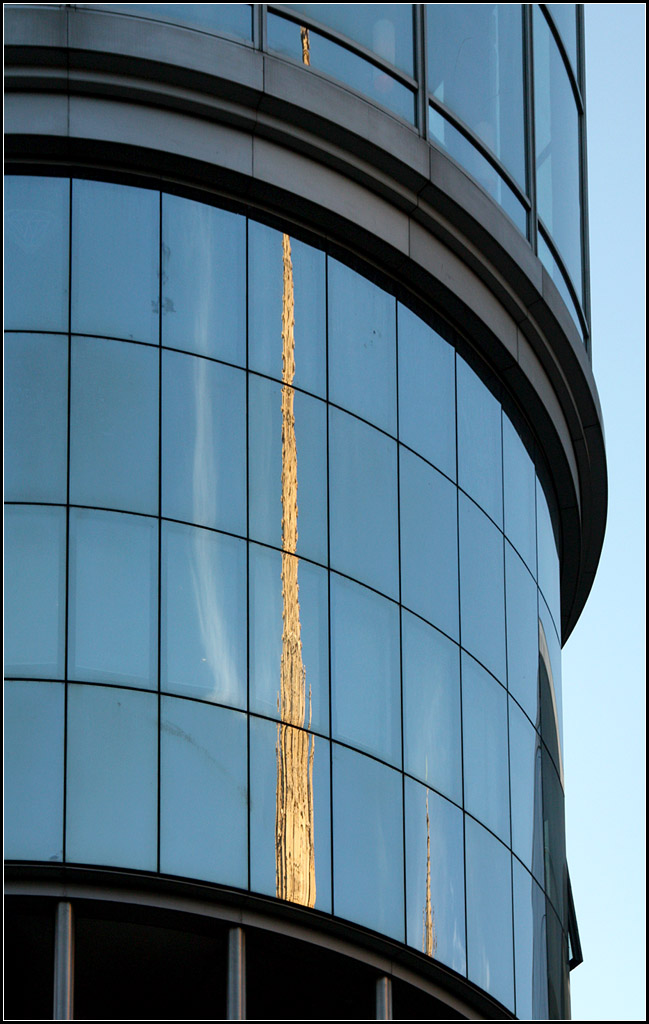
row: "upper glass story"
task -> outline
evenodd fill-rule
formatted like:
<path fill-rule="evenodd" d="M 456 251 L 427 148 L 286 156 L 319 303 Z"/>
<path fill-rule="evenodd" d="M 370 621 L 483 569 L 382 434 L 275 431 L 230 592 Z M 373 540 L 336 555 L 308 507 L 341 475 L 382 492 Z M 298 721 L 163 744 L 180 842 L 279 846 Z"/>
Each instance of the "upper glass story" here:
<path fill-rule="evenodd" d="M 307 73 L 328 77 L 388 110 L 457 162 L 496 201 L 532 245 L 558 289 L 586 346 L 589 340 L 588 276 L 584 244 L 584 120 L 581 4 L 510 4 L 282 4 L 93 4 L 123 15 L 166 21 L 232 39 L 302 65 Z"/>

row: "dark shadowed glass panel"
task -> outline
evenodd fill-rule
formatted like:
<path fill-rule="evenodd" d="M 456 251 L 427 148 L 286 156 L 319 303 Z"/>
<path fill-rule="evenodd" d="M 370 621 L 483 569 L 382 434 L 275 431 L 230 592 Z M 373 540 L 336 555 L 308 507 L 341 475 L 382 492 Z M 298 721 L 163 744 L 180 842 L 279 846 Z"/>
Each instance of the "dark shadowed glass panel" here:
<path fill-rule="evenodd" d="M 541 742 L 537 732 L 514 702 L 509 700 L 509 713 L 510 776 L 512 823 L 512 850 L 535 876 L 541 885 L 544 881 L 543 844 L 543 817 L 541 759 Z"/>
<path fill-rule="evenodd" d="M 329 461 L 331 566 L 356 578 L 395 598 L 398 594 L 397 445 L 389 438 L 353 417 L 331 407 L 329 414 Z"/>
<path fill-rule="evenodd" d="M 548 964 L 548 1019 L 566 1020 L 570 1019 L 570 992 L 568 962 L 568 942 L 566 934 L 562 928 L 559 919 L 552 908 L 547 906 Z"/>
<path fill-rule="evenodd" d="M 72 329 L 75 333 L 110 336 L 158 344 L 159 336 L 159 193 L 134 187 L 91 181 L 74 180 L 72 194 Z"/>
<path fill-rule="evenodd" d="M 283 598 L 283 567 L 288 577 L 292 569 L 284 561 L 294 557 L 251 543 L 250 551 L 250 710 L 272 718 L 280 718 L 280 699 L 283 650 L 290 651 L 292 633 L 288 625 L 284 634 L 284 614 L 289 622 L 296 609 L 291 608 L 287 590 L 286 605 Z M 302 663 L 305 675 L 305 716 L 304 725 L 322 733 L 329 733 L 328 606 L 327 571 L 302 560 L 298 562 L 297 573 L 299 595 L 297 612 L 299 617 Z"/>
<path fill-rule="evenodd" d="M 64 508 L 9 506 L 5 510 L 5 639 L 4 658 L 5 674 L 9 676 L 34 676 L 42 678 L 62 678 L 64 673 L 65 587 L 66 541 L 66 513 Z"/>
<path fill-rule="evenodd" d="M 140 15 L 145 17 L 172 23 L 176 22 L 217 34 L 223 33 L 247 40 L 251 39 L 252 30 L 251 13 L 251 5 L 242 3 L 232 4 L 184 4 L 117 4 L 95 5 L 124 14 Z"/>
<path fill-rule="evenodd" d="M 535 577 L 536 575 L 536 523 L 535 500 L 535 474 L 532 460 L 508 417 L 503 414 L 503 480 L 504 502 L 504 532 Z"/>
<path fill-rule="evenodd" d="M 501 434 L 501 405 L 465 361 L 458 356 L 457 361 L 458 446 L 458 483 L 498 525 L 502 527 L 502 457 Z"/>
<path fill-rule="evenodd" d="M 353 921 L 401 941 L 404 937 L 403 834 L 402 778 L 399 773 L 372 759 L 335 744 L 333 748 L 333 814 L 334 912 L 337 916 Z"/>
<path fill-rule="evenodd" d="M 72 509 L 70 515 L 69 674 L 69 678 L 127 684 L 150 689 L 157 687 L 157 609 L 158 597 L 157 574 L 157 520 L 108 512 Z"/>
<path fill-rule="evenodd" d="M 156 695 L 108 687 L 71 685 L 68 692 L 67 755 L 66 849 L 68 861 L 125 867 L 151 871 L 156 869 L 157 829 L 157 750 L 158 709 Z"/>
<path fill-rule="evenodd" d="M 407 890 L 407 918 L 408 944 L 462 974 L 466 972 L 463 821 L 462 812 L 450 803 L 418 783 L 406 778 L 405 787 Z"/>
<path fill-rule="evenodd" d="M 508 689 L 536 726 L 538 716 L 538 630 L 537 587 L 528 570 L 510 545 L 505 543 L 507 626 Z"/>
<path fill-rule="evenodd" d="M 70 458 L 70 501 L 75 504 L 99 506 L 151 514 L 158 513 L 158 395 L 159 353 L 146 346 L 96 338 L 73 338 L 71 353 Z"/>
<path fill-rule="evenodd" d="M 248 221 L 249 308 L 249 368 L 279 380 L 284 380 L 282 318 L 284 298 L 287 304 L 287 311 L 291 309 L 291 294 L 294 325 L 294 376 L 291 382 L 297 387 L 323 397 L 326 392 L 326 368 L 325 257 L 323 252 L 259 223 Z M 284 263 L 288 274 L 284 279 Z M 284 238 L 289 243 L 285 249 Z"/>
<path fill-rule="evenodd" d="M 467 937 L 468 959 L 468 978 L 513 1011 L 514 1000 L 511 867 L 511 854 L 497 839 L 469 817 L 465 815 L 466 842 Z"/>
<path fill-rule="evenodd" d="M 455 360 L 453 348 L 431 328 L 404 306 L 398 303 L 399 403 L 399 437 L 402 442 L 412 448 L 452 479 L 456 476 L 455 418 Z"/>
<path fill-rule="evenodd" d="M 176 196 L 164 195 L 162 227 L 163 290 L 162 307 L 162 344 L 224 360 L 245 367 L 246 349 L 246 301 L 245 292 L 246 270 L 246 223 L 244 217 Z"/>
<path fill-rule="evenodd" d="M 249 530 L 251 538 L 289 550 L 294 543 L 290 528 L 293 513 L 297 510 L 297 553 L 322 563 L 327 561 L 326 407 L 323 402 L 279 384 L 251 374 L 249 378 Z M 294 449 L 291 427 L 294 431 Z"/>
<path fill-rule="evenodd" d="M 315 873 L 315 904 L 316 909 L 331 914 L 330 746 L 329 741 L 297 729 L 251 716 L 250 723 L 250 889 L 272 896 L 278 895 L 277 872 L 278 859 L 293 855 L 307 873 L 312 869 Z M 282 808 L 281 793 L 289 773 L 295 792 L 302 792 L 303 800 L 297 801 L 303 821 L 309 818 L 309 799 L 313 806 L 311 841 L 291 843 L 289 832 L 278 829 L 278 804 Z M 287 747 L 291 746 L 297 732 L 304 736 L 303 744 L 293 744 L 293 760 L 286 757 Z M 292 902 L 304 902 L 298 898 Z"/>
<path fill-rule="evenodd" d="M 5 261 L 4 296 L 5 328 L 9 330 L 68 331 L 69 232 L 69 179 L 22 176 L 8 176 L 5 180 Z"/>
<path fill-rule="evenodd" d="M 160 791 L 160 868 L 162 872 L 195 878 L 243 888 L 247 888 L 247 741 L 245 716 L 238 712 L 181 699 L 164 697 L 161 704 Z"/>
<path fill-rule="evenodd" d="M 565 928 L 567 924 L 567 892 L 568 878 L 566 858 L 564 796 L 563 789 L 555 767 L 545 747 L 542 747 L 542 769 L 545 863 L 545 890 Z"/>
<path fill-rule="evenodd" d="M 539 694 L 541 725 L 541 735 L 551 753 L 556 766 L 560 769 L 563 747 L 562 695 L 561 646 L 545 601 L 539 597 L 540 645 L 542 653 L 546 645 L 550 671 L 543 676 Z"/>
<path fill-rule="evenodd" d="M 246 403 L 245 372 L 201 358 L 165 351 L 163 355 L 162 412 L 162 511 L 165 516 L 244 535 L 246 531 Z"/>
<path fill-rule="evenodd" d="M 540 483 L 537 478 L 537 534 L 538 556 L 538 580 L 539 586 L 549 608 L 557 631 L 561 629 L 560 567 L 557 541 L 547 499 Z"/>
<path fill-rule="evenodd" d="M 459 628 L 457 530 L 457 492 L 455 486 L 429 465 L 406 449 L 400 447 L 400 530 L 401 552 L 401 602 L 457 640 Z"/>
<path fill-rule="evenodd" d="M 397 418 L 396 401 L 396 305 L 394 297 L 344 265 L 330 258 L 328 262 L 329 396 L 331 401 L 375 424 L 391 434 L 396 435 Z"/>
<path fill-rule="evenodd" d="M 68 343 L 66 337 L 53 335 L 8 334 L 5 338 L 5 484 L 5 499 L 11 501 L 35 501 L 65 503 L 67 495 L 67 425 Z"/>
<path fill-rule="evenodd" d="M 510 820 L 507 703 L 507 695 L 502 686 L 468 655 L 462 654 L 463 753 L 464 757 L 464 801 L 466 809 L 509 845 L 510 841 Z"/>
<path fill-rule="evenodd" d="M 53 1007 L 55 909 L 52 900 L 36 898 L 32 896 L 22 897 L 7 896 L 5 900 L 3 924 L 7 940 L 5 944 L 3 1007 L 5 1020 L 51 1020 Z"/>
<path fill-rule="evenodd" d="M 379 5 L 361 4 L 289 4 L 290 9 L 303 13 L 324 25 L 341 33 L 409 74 L 414 76 L 414 49 L 412 4 L 383 4 Z"/>
<path fill-rule="evenodd" d="M 205 530 L 172 523 L 163 523 L 161 574 L 161 689 L 242 708 L 246 703 L 247 662 L 246 657 L 246 541 Z"/>
<path fill-rule="evenodd" d="M 454 643 L 419 619 L 404 610 L 402 614 L 402 652 L 404 731 L 404 769 L 458 803 L 462 801 L 461 713 L 460 696 L 459 648 Z"/>
<path fill-rule="evenodd" d="M 522 1020 L 548 1020 L 548 1009 L 547 947 L 546 926 L 546 902 L 543 892 L 526 870 L 514 858 L 513 865 L 514 920 L 516 980 L 516 1016 Z"/>
<path fill-rule="evenodd" d="M 495 675 L 505 684 L 506 679 L 503 536 L 493 524 L 468 498 L 459 494 L 461 630 L 462 644 Z"/>
<path fill-rule="evenodd" d="M 400 766 L 401 762 L 400 685 L 399 660 L 399 607 L 364 587 L 336 575 L 331 575 L 332 728 L 334 737 Z"/>
<path fill-rule="evenodd" d="M 62 684 L 27 681 L 6 681 L 4 687 L 5 741 L 4 837 L 6 858 L 45 861 L 61 861 L 63 857 L 63 774 L 64 752 L 64 688 Z"/>

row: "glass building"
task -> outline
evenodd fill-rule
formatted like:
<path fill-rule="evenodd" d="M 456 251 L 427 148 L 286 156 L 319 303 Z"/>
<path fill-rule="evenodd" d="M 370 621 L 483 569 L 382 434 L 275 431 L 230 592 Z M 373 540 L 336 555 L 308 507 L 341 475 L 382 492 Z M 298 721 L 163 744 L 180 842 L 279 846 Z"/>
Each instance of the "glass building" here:
<path fill-rule="evenodd" d="M 517 5 L 5 4 L 6 428 L 5 474 L 6 1016 L 13 1019 L 510 1019 L 564 1019 L 569 1016 L 569 972 L 582 958 L 565 854 L 560 651 L 587 598 L 601 550 L 607 499 L 603 426 L 590 360 L 582 5 Z"/>

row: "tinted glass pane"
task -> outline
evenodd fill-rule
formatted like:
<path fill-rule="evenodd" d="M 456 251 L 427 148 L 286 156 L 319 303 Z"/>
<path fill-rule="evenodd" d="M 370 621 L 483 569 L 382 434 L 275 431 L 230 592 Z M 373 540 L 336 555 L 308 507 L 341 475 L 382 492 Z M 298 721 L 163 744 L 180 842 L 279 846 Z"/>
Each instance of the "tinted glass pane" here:
<path fill-rule="evenodd" d="M 464 975 L 466 969 L 464 890 L 464 857 L 462 813 L 459 809 L 426 788 L 407 778 L 405 782 L 408 944 Z"/>
<path fill-rule="evenodd" d="M 376 6 L 365 4 L 289 4 L 288 8 L 303 13 L 324 25 L 337 31 L 358 43 L 410 74 L 414 75 L 413 55 L 414 51 L 412 10 L 409 4 L 383 4 Z"/>
<path fill-rule="evenodd" d="M 401 757 L 399 645 L 399 617 L 398 606 L 367 589 L 333 574 L 331 584 L 332 730 L 335 737 L 400 766 Z"/>
<path fill-rule="evenodd" d="M 150 871 L 156 869 L 157 825 L 157 699 L 155 695 L 106 687 L 70 685 L 68 697 L 66 839 L 67 861 L 127 867 Z"/>
<path fill-rule="evenodd" d="M 566 1020 L 570 1018 L 570 992 L 568 966 L 568 944 L 566 934 L 562 929 L 559 919 L 552 908 L 548 906 L 546 918 L 548 939 L 547 946 L 548 976 L 548 1019 Z"/>
<path fill-rule="evenodd" d="M 290 676 L 284 676 L 283 667 L 290 663 L 296 631 L 302 647 L 298 656 L 304 675 L 300 693 L 304 693 L 304 712 L 301 724 L 323 733 L 329 733 L 328 608 L 327 572 L 311 564 L 266 548 L 250 544 L 250 708 L 272 718 L 281 717 L 282 694 Z M 297 579 L 298 602 L 291 599 Z"/>
<path fill-rule="evenodd" d="M 457 550 L 457 491 L 453 484 L 422 460 L 405 449 L 400 447 L 400 528 L 401 550 L 401 602 L 430 621 L 452 637 L 458 640 L 458 573 Z"/>
<path fill-rule="evenodd" d="M 513 865 L 514 918 L 516 981 L 516 1016 L 522 1020 L 548 1020 L 546 912 L 545 895 L 526 870 L 514 858 Z"/>
<path fill-rule="evenodd" d="M 584 333 L 580 316 L 564 275 L 543 235 L 539 232 L 537 240 L 537 250 L 539 258 L 550 275 L 570 313 L 581 337 L 584 341 Z"/>
<path fill-rule="evenodd" d="M 179 197 L 163 195 L 162 243 L 163 267 L 162 344 L 221 359 L 245 367 L 245 261 L 246 227 L 245 219 L 238 215 Z"/>
<path fill-rule="evenodd" d="M 541 744 L 538 734 L 516 705 L 510 700 L 509 708 L 510 776 L 512 813 L 512 849 L 542 885 L 544 880 L 543 851 L 543 819 L 541 761 Z"/>
<path fill-rule="evenodd" d="M 4 824 L 5 858 L 61 862 L 63 855 L 63 786 L 64 730 L 64 687 L 60 684 L 25 681 L 17 682 L 6 681 L 4 692 L 5 730 L 5 785 Z"/>
<path fill-rule="evenodd" d="M 532 573 L 536 575 L 535 475 L 533 462 L 508 417 L 503 414 L 503 480 L 504 502 L 504 532 Z"/>
<path fill-rule="evenodd" d="M 560 768 L 563 745 L 561 648 L 559 640 L 544 600 L 541 596 L 539 600 L 540 640 L 540 647 L 546 670 L 549 661 L 549 669 L 546 674 L 547 685 L 542 684 L 540 688 L 541 720 L 541 734 L 552 755 L 556 766 Z"/>
<path fill-rule="evenodd" d="M 72 330 L 80 334 L 98 334 L 153 343 L 158 343 L 159 307 L 159 193 L 134 187 L 79 180 L 73 181 L 72 237 Z"/>
<path fill-rule="evenodd" d="M 461 726 L 459 652 L 458 647 L 436 630 L 404 610 L 402 614 L 402 657 L 404 724 L 404 768 L 459 804 L 462 799 Z"/>
<path fill-rule="evenodd" d="M 246 551 L 244 541 L 204 530 L 163 522 L 162 541 L 161 633 L 161 689 L 239 707 L 246 707 Z"/>
<path fill-rule="evenodd" d="M 412 448 L 452 479 L 456 476 L 455 427 L 455 360 L 453 348 L 407 308 L 398 304 L 399 399 L 399 437 L 402 442 Z"/>
<path fill-rule="evenodd" d="M 400 774 L 381 763 L 334 744 L 333 753 L 334 906 L 336 916 L 351 920 L 399 940 L 404 941 L 402 787 Z"/>
<path fill-rule="evenodd" d="M 66 514 L 63 508 L 8 506 L 5 510 L 5 673 L 10 676 L 34 676 L 42 678 L 63 678 L 64 668 Z"/>
<path fill-rule="evenodd" d="M 323 563 L 327 560 L 326 407 L 324 403 L 272 381 L 250 374 L 249 383 L 249 445 L 250 459 L 249 492 L 250 509 L 249 528 L 251 537 Z"/>
<path fill-rule="evenodd" d="M 514 1003 L 511 868 L 511 856 L 508 850 L 484 829 L 470 818 L 466 816 L 466 865 L 468 978 L 484 989 L 513 1011 Z"/>
<path fill-rule="evenodd" d="M 548 503 L 540 483 L 537 478 L 537 534 L 538 556 L 538 578 L 539 586 L 550 610 L 557 630 L 561 629 L 560 602 L 560 571 L 558 547 Z"/>
<path fill-rule="evenodd" d="M 153 689 L 157 684 L 157 522 L 149 518 L 73 509 L 70 514 L 69 674 L 71 678 L 130 684 Z"/>
<path fill-rule="evenodd" d="M 193 877 L 241 888 L 247 888 L 247 734 L 245 716 L 238 712 L 208 706 L 202 703 L 163 697 L 161 708 L 160 791 L 160 869 L 169 874 Z"/>
<path fill-rule="evenodd" d="M 246 404 L 244 372 L 201 358 L 163 351 L 162 438 L 162 511 L 165 516 L 245 535 L 246 519 Z"/>
<path fill-rule="evenodd" d="M 560 4 L 555 3 L 545 5 L 551 14 L 555 24 L 558 29 L 575 73 L 577 68 L 577 21 L 575 4 Z"/>
<path fill-rule="evenodd" d="M 5 446 L 5 500 L 65 503 L 67 494 L 67 418 L 68 346 L 66 337 L 51 335 L 8 334 L 5 339 L 5 417 L 6 423 Z"/>
<path fill-rule="evenodd" d="M 333 567 L 359 579 L 395 598 L 398 594 L 397 461 L 396 443 L 355 418 L 332 408 L 329 413 L 330 461 L 329 465 L 331 561 Z"/>
<path fill-rule="evenodd" d="M 244 39 L 250 39 L 252 30 L 250 5 L 241 3 L 235 4 L 184 4 L 118 4 L 96 5 L 125 14 L 136 14 L 163 21 L 184 23 L 217 34 L 222 32 Z"/>
<path fill-rule="evenodd" d="M 508 543 L 505 543 L 506 576 L 507 626 L 508 684 L 509 690 L 523 708 L 533 723 L 537 725 L 538 709 L 538 631 L 537 588 L 526 567 Z"/>
<path fill-rule="evenodd" d="M 330 747 L 328 741 L 302 730 L 250 717 L 250 810 L 250 889 L 331 913 Z M 287 815 L 301 822 L 292 830 L 286 825 Z M 294 871 L 286 868 L 292 859 Z"/>
<path fill-rule="evenodd" d="M 5 261 L 4 295 L 5 327 L 9 329 L 48 331 L 66 331 L 68 327 L 69 233 L 69 179 L 22 176 L 8 176 L 5 180 Z"/>
<path fill-rule="evenodd" d="M 462 669 L 463 750 L 464 754 L 464 799 L 466 809 L 509 845 L 510 839 L 508 748 L 507 699 L 504 689 L 470 657 L 462 654 Z"/>
<path fill-rule="evenodd" d="M 564 795 L 560 780 L 553 762 L 546 749 L 541 747 L 545 856 L 545 888 L 548 896 L 565 927 L 566 923 L 568 874 L 567 869 L 565 841 L 565 826 Z"/>
<path fill-rule="evenodd" d="M 502 457 L 501 434 L 501 406 L 479 378 L 459 356 L 457 362 L 458 444 L 458 483 L 483 509 L 498 525 L 502 525 Z"/>
<path fill-rule="evenodd" d="M 152 514 L 158 512 L 158 387 L 159 369 L 158 352 L 145 346 L 92 338 L 73 338 L 71 354 L 71 387 L 70 494 L 72 503 L 107 507 Z"/>
<path fill-rule="evenodd" d="M 329 396 L 331 401 L 375 424 L 391 434 L 396 435 L 396 306 L 394 298 L 365 278 L 333 259 L 329 259 L 328 294 L 329 310 Z"/>
<path fill-rule="evenodd" d="M 462 644 L 504 683 L 506 679 L 505 664 L 505 636 L 503 542 L 502 534 L 470 500 L 460 493 L 459 499 L 460 525 L 460 568 L 461 630 Z"/>

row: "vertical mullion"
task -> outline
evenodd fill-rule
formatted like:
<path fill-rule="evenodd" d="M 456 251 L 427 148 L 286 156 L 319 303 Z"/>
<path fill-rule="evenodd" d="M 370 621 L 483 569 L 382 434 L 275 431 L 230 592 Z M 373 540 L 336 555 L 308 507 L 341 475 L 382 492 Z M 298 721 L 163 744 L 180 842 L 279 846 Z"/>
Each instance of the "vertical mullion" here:
<path fill-rule="evenodd" d="M 427 9 L 425 4 L 414 4 L 413 9 L 415 57 L 415 76 L 418 82 L 417 101 L 417 117 L 419 133 L 422 138 L 428 139 L 428 118 L 427 114 L 428 104 L 427 44 Z"/>
<path fill-rule="evenodd" d="M 531 205 L 528 215 L 528 239 L 534 253 L 538 251 L 538 212 L 536 182 L 536 153 L 534 109 L 534 71 L 533 48 L 532 8 L 531 4 L 524 4 L 523 9 L 523 45 L 525 128 L 525 143 L 527 162 L 527 190 Z"/>

